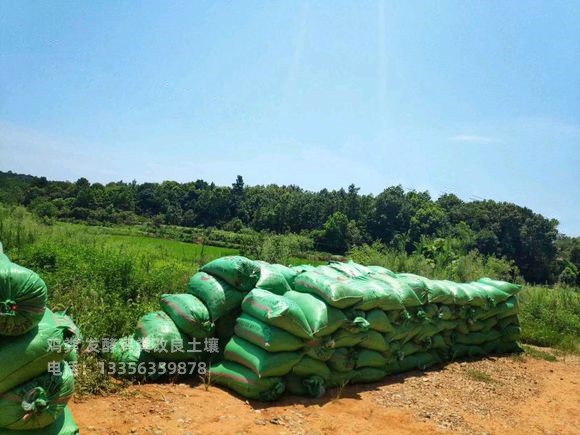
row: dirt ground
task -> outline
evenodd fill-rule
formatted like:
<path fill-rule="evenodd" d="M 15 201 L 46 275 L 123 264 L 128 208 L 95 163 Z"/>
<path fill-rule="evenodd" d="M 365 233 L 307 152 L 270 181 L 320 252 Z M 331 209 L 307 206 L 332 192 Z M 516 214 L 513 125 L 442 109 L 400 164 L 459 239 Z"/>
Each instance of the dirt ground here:
<path fill-rule="evenodd" d="M 116 396 L 76 399 L 71 408 L 82 434 L 211 434 L 216 433 L 249 434 L 315 434 L 356 433 L 423 434 L 447 432 L 456 433 L 473 433 L 580 434 L 580 362 L 577 357 L 561 357 L 555 362 L 519 356 L 507 356 L 473 361 L 457 362 L 425 372 L 412 372 L 404 375 L 387 377 L 382 383 L 348 386 L 341 390 L 329 390 L 321 400 L 287 396 L 273 404 L 249 402 L 215 385 L 206 390 L 203 385 L 173 384 L 153 384 L 129 387 Z"/>

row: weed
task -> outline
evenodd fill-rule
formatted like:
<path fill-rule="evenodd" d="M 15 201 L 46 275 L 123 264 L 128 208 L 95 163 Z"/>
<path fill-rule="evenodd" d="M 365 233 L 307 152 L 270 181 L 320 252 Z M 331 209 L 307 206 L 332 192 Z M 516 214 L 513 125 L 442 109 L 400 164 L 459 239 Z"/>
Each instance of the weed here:
<path fill-rule="evenodd" d="M 471 379 L 475 381 L 487 383 L 497 383 L 498 381 L 494 379 L 488 374 L 480 370 L 476 369 L 471 369 L 471 368 L 466 370 L 466 375 Z"/>

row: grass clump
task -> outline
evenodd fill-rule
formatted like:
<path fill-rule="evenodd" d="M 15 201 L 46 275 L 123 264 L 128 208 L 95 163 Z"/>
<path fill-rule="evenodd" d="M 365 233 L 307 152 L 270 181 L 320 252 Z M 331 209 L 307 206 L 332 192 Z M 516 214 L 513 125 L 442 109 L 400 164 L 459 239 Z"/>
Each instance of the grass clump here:
<path fill-rule="evenodd" d="M 557 361 L 557 357 L 553 353 L 532 347 L 533 346 L 523 345 L 523 348 L 526 356 L 530 357 L 530 358 L 543 360 L 551 362 Z"/>
<path fill-rule="evenodd" d="M 476 369 L 468 368 L 466 372 L 467 377 L 474 381 L 486 383 L 497 383 L 498 381 L 493 378 L 488 374 L 480 370 Z"/>

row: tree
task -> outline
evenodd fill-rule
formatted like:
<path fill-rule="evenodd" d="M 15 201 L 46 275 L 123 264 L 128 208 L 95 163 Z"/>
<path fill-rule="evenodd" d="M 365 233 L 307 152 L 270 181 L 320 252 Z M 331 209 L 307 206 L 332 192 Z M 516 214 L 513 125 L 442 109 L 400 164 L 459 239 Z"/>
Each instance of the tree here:
<path fill-rule="evenodd" d="M 335 212 L 326 222 L 323 227 L 321 235 L 317 242 L 320 248 L 324 251 L 336 254 L 344 254 L 348 249 L 349 230 L 348 232 L 349 220 L 342 212 Z"/>
<path fill-rule="evenodd" d="M 395 186 L 384 190 L 381 194 L 378 195 L 375 201 L 375 210 L 369 229 L 373 238 L 378 239 L 386 243 L 390 243 L 397 233 L 405 233 L 408 231 L 410 218 L 408 215 L 408 207 L 406 207 L 406 199 L 402 186 Z"/>

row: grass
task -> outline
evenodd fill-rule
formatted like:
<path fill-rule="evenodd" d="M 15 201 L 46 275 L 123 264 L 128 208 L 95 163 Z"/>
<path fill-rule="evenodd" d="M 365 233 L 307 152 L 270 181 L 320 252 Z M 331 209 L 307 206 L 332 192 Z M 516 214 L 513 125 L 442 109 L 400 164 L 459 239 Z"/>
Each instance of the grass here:
<path fill-rule="evenodd" d="M 566 288 L 525 287 L 519 294 L 520 308 L 520 320 L 522 331 L 522 343 L 545 347 L 552 347 L 570 353 L 580 353 L 579 339 L 580 335 L 580 295 L 577 290 Z"/>
<path fill-rule="evenodd" d="M 535 348 L 531 346 L 527 345 L 522 345 L 526 356 L 530 357 L 530 358 L 543 360 L 551 362 L 557 361 L 557 357 L 553 353 Z"/>
<path fill-rule="evenodd" d="M 497 383 L 498 381 L 494 379 L 488 374 L 480 370 L 470 368 L 466 370 L 466 375 L 471 379 L 478 382 L 489 383 Z"/>

